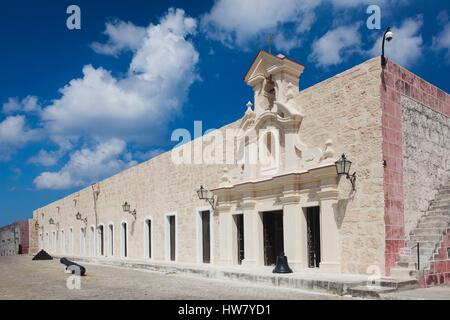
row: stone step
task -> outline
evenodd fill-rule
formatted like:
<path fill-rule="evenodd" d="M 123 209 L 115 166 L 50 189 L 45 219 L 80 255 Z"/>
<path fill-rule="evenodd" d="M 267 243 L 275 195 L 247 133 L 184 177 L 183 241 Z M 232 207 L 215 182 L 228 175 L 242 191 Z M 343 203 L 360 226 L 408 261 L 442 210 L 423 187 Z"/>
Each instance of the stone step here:
<path fill-rule="evenodd" d="M 393 268 L 391 268 L 390 272 L 391 277 L 403 279 L 407 279 L 409 278 L 414 279 L 418 279 L 416 278 L 419 272 L 420 271 L 416 270 L 416 265 L 414 264 L 413 266 L 409 265 L 405 266 L 406 265 L 399 265 Z"/>
<path fill-rule="evenodd" d="M 436 204 L 432 204 L 429 209 L 429 211 L 440 210 L 446 212 L 448 212 L 450 210 L 450 206 L 449 204 L 445 204 L 437 203 Z"/>
<path fill-rule="evenodd" d="M 446 228 L 417 228 L 413 230 L 412 236 L 440 236 L 442 233 Z"/>
<path fill-rule="evenodd" d="M 445 230 L 447 227 L 448 229 L 448 223 L 444 222 L 446 221 L 436 222 L 430 222 L 426 220 L 419 222 L 418 225 L 419 228 L 437 228 L 443 230 Z"/>
<path fill-rule="evenodd" d="M 420 242 L 432 242 L 434 243 L 439 242 L 442 236 L 441 234 L 437 234 L 433 235 L 413 235 L 409 238 L 413 241 Z"/>
<path fill-rule="evenodd" d="M 421 257 L 426 256 L 430 257 L 435 254 L 435 249 L 433 248 L 428 248 L 430 247 L 424 248 L 420 247 L 420 253 L 419 253 Z M 412 255 L 410 256 L 402 256 L 400 257 L 400 261 L 411 261 L 409 260 L 416 261 L 417 259 L 417 248 L 413 248 L 415 249 L 412 249 Z"/>
<path fill-rule="evenodd" d="M 421 242 L 420 245 L 420 253 L 421 255 L 426 254 L 433 254 L 436 249 L 436 243 L 434 242 Z M 411 248 L 411 253 L 413 257 L 416 257 L 417 255 L 417 246 L 413 248 L 413 246 L 417 243 L 413 241 L 410 241 L 412 242 L 407 244 L 413 244 L 406 247 Z"/>
<path fill-rule="evenodd" d="M 401 268 L 416 269 L 416 263 L 414 258 L 412 257 L 400 257 L 399 261 L 396 264 L 397 267 Z"/>
<path fill-rule="evenodd" d="M 433 251 L 436 247 L 436 243 L 434 242 L 430 242 L 422 241 L 424 242 L 420 242 L 420 250 L 422 250 L 426 248 L 433 249 Z M 417 246 L 416 248 L 417 242 L 418 241 L 409 240 L 406 242 L 406 246 L 412 249 L 412 252 L 416 252 L 417 250 Z"/>
<path fill-rule="evenodd" d="M 441 215 L 427 215 L 429 216 L 425 216 L 421 222 L 425 221 L 430 222 L 444 222 L 448 224 L 450 219 L 449 216 Z"/>
<path fill-rule="evenodd" d="M 414 289 L 419 287 L 418 280 L 410 277 L 405 277 L 407 278 L 381 279 L 378 283 L 371 285 L 372 284 L 361 285 L 354 287 L 348 289 L 348 293 L 355 297 L 376 298 L 380 296 L 380 294 L 398 291 Z"/>
<path fill-rule="evenodd" d="M 450 193 L 446 193 L 448 194 L 438 194 L 435 199 L 437 201 L 445 201 L 450 202 Z"/>
<path fill-rule="evenodd" d="M 420 263 L 420 269 L 424 269 L 429 263 L 431 260 L 433 256 L 432 254 L 426 255 L 422 255 L 421 253 L 420 257 L 420 261 L 418 263 L 417 256 L 409 257 L 408 258 L 404 257 L 400 258 L 400 259 L 397 263 L 398 268 L 399 267 L 406 268 L 415 269 L 417 268 L 417 264 Z"/>
<path fill-rule="evenodd" d="M 450 213 L 450 211 L 440 210 L 429 210 L 431 211 L 427 211 L 426 215 L 424 217 L 425 220 L 428 217 L 432 217 L 439 216 L 448 217 Z"/>
<path fill-rule="evenodd" d="M 430 209 L 436 208 L 437 207 L 441 207 L 448 208 L 449 204 L 450 205 L 448 200 L 439 200 L 437 199 L 430 203 L 429 208 Z"/>
<path fill-rule="evenodd" d="M 351 296 L 355 297 L 368 298 L 379 298 L 381 294 L 395 292 L 397 291 L 397 289 L 388 287 L 374 286 L 357 286 L 359 287 L 350 288 L 349 287 L 348 292 Z"/>

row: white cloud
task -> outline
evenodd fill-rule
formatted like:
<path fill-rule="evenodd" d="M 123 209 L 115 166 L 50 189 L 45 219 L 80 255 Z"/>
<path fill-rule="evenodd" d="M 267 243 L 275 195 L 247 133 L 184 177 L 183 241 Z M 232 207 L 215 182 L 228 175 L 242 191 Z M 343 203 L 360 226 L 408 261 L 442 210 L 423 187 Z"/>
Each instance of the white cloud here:
<path fill-rule="evenodd" d="M 28 162 L 38 165 L 45 166 L 52 166 L 56 164 L 62 155 L 61 152 L 57 151 L 52 151 L 40 150 L 38 154 L 30 158 Z"/>
<path fill-rule="evenodd" d="M 105 43 L 94 42 L 91 47 L 98 53 L 115 56 L 121 52 L 125 50 L 131 50 L 135 51 L 141 46 L 142 42 L 146 35 L 146 28 L 136 26 L 130 22 L 126 22 L 118 20 L 114 20 L 114 21 L 106 23 L 106 27 L 104 33 L 108 38 L 107 42 Z"/>
<path fill-rule="evenodd" d="M 358 30 L 359 28 L 359 24 L 348 26 L 341 26 L 331 30 L 326 33 L 312 44 L 312 51 L 309 57 L 310 60 L 322 67 L 327 67 L 333 65 L 337 65 L 341 63 L 353 53 L 359 51 L 361 46 L 361 37 Z"/>
<path fill-rule="evenodd" d="M 388 3 L 393 6 L 404 2 L 404 0 L 295 0 L 217 0 L 209 12 L 204 15 L 201 20 L 202 30 L 212 39 L 217 40 L 230 47 L 238 47 L 245 50 L 249 48 L 255 41 L 259 41 L 259 47 L 264 41 L 264 37 L 270 33 L 274 34 L 274 44 L 277 49 L 287 51 L 299 46 L 303 35 L 307 34 L 316 21 L 316 11 L 322 5 L 331 4 L 331 10 L 329 6 L 322 7 L 332 12 L 321 12 L 331 17 L 336 13 L 332 10 L 345 10 L 357 8 L 365 8 L 371 4 L 382 5 Z M 296 32 L 289 34 L 285 31 L 292 29 Z M 285 28 L 289 25 L 294 28 Z"/>
<path fill-rule="evenodd" d="M 321 2 L 321 0 L 280 0 L 276 1 L 270 0 L 250 0 L 246 1 L 236 0 L 218 0 L 213 6 L 209 13 L 204 15 L 201 22 L 203 31 L 211 38 L 220 41 L 228 46 L 236 46 L 246 49 L 249 45 L 249 43 L 259 37 L 264 33 L 272 32 L 277 29 L 277 34 L 282 33 L 281 26 L 287 23 L 294 23 L 297 27 L 297 31 L 303 32 L 308 30 L 315 20 L 314 15 L 314 10 Z M 290 50 L 298 41 L 297 36 L 288 42 L 285 36 L 284 41 L 275 42 L 275 46 L 280 45 L 279 49 Z"/>
<path fill-rule="evenodd" d="M 198 78 L 196 66 L 200 56 L 188 37 L 195 34 L 197 26 L 196 20 L 186 16 L 182 9 L 169 9 L 168 13 L 160 19 L 159 24 L 151 24 L 146 28 L 137 27 L 129 22 L 116 21 L 107 24 L 105 34 L 109 37 L 105 44 L 95 43 L 93 47 L 95 51 L 110 55 L 117 55 L 126 49 L 133 53 L 126 76 L 115 77 L 108 70 L 87 65 L 83 67 L 83 76 L 72 80 L 60 90 L 61 96 L 43 109 L 41 114 L 43 125 L 50 138 L 61 148 L 55 152 L 42 150 L 29 161 L 46 166 L 54 165 L 67 151 L 80 144 L 90 146 L 71 153 L 69 161 L 58 171 L 44 172 L 33 181 L 38 189 L 61 189 L 85 185 L 113 174 L 135 163 L 130 152 L 126 150 L 127 143 L 135 143 L 142 147 L 159 141 L 167 126 L 168 121 L 179 112 L 186 99 L 190 87 Z"/>
<path fill-rule="evenodd" d="M 88 65 L 83 68 L 83 77 L 71 80 L 61 91 L 62 96 L 44 109 L 42 116 L 45 126 L 53 138 L 66 137 L 70 139 L 81 137 L 89 137 L 97 139 L 107 139 L 113 137 L 118 137 L 128 142 L 132 141 L 147 144 L 155 142 L 163 133 L 167 123 L 180 109 L 186 98 L 189 88 L 198 77 L 196 67 L 199 57 L 198 53 L 187 37 L 195 33 L 197 21 L 186 16 L 183 10 L 170 9 L 157 25 L 149 25 L 138 46 L 134 41 L 125 41 L 127 32 L 133 33 L 135 29 L 129 22 L 125 26 L 117 21 L 115 30 L 111 25 L 106 33 L 116 35 L 106 43 L 120 49 L 133 47 L 135 50 L 126 77 L 116 78 L 107 70 Z"/>
<path fill-rule="evenodd" d="M 29 95 L 22 99 L 16 98 L 11 98 L 13 97 L 8 98 L 8 101 L 3 104 L 3 112 L 6 114 L 10 113 L 25 112 L 25 113 L 38 112 L 41 110 L 41 107 L 36 96 Z"/>
<path fill-rule="evenodd" d="M 27 128 L 26 124 L 26 120 L 25 116 L 21 115 L 15 116 L 9 116 L 0 123 L 0 161 L 9 160 L 12 155 L 20 148 L 30 141 L 36 140 L 40 138 L 40 133 L 38 130 L 32 129 Z"/>
<path fill-rule="evenodd" d="M 328 0 L 336 7 L 354 7 L 366 5 L 380 5 L 384 4 L 390 1 L 386 0 Z M 395 1 L 390 0 L 393 2 Z M 398 3 L 398 0 L 394 0 L 397 1 Z"/>
<path fill-rule="evenodd" d="M 392 30 L 394 33 L 394 40 L 385 43 L 385 56 L 397 63 L 405 67 L 409 67 L 416 63 L 422 56 L 423 44 L 423 40 L 420 31 L 423 24 L 422 16 L 417 16 L 417 17 L 405 19 L 399 27 L 393 27 Z M 375 56 L 381 55 L 382 37 L 380 37 L 369 52 L 370 55 Z"/>
<path fill-rule="evenodd" d="M 450 62 L 450 22 L 448 22 L 443 28 L 442 30 L 437 36 L 433 37 L 433 39 L 432 46 L 433 50 L 439 51 L 443 50 L 446 54 L 447 59 L 449 64 Z"/>
<path fill-rule="evenodd" d="M 34 180 L 35 186 L 39 189 L 62 189 L 83 186 L 97 181 L 121 171 L 135 164 L 135 161 L 127 161 L 120 158 L 126 152 L 126 143 L 118 139 L 110 139 L 110 140 L 100 143 L 94 149 L 84 148 L 71 154 L 68 162 L 60 171 L 54 172 L 44 172 Z"/>

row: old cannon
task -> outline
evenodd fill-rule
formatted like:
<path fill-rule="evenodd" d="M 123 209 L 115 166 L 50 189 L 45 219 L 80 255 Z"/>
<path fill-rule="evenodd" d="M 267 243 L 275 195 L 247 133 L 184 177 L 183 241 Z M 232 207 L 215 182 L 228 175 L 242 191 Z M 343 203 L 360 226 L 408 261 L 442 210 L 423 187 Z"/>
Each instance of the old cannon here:
<path fill-rule="evenodd" d="M 82 266 L 64 257 L 60 259 L 60 262 L 66 266 L 66 271 L 76 275 L 84 276 L 86 271 L 85 267 Z"/>

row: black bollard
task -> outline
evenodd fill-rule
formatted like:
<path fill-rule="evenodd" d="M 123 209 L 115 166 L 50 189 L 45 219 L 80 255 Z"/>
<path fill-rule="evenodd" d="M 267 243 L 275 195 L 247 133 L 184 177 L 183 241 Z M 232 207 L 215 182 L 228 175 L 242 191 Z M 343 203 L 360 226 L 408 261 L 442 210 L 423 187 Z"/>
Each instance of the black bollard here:
<path fill-rule="evenodd" d="M 276 263 L 276 267 L 274 268 L 273 273 L 291 273 L 293 272 L 291 268 L 289 267 L 287 258 L 283 253 L 278 256 L 277 255 Z"/>

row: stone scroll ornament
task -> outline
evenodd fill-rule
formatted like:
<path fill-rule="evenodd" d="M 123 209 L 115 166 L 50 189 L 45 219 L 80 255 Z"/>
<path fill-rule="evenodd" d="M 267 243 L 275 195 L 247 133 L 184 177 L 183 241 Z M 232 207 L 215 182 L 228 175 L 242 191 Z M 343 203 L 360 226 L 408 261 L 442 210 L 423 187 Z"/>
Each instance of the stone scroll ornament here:
<path fill-rule="evenodd" d="M 60 259 L 60 262 L 66 266 L 65 270 L 66 270 L 67 273 L 69 273 L 77 275 L 84 276 L 86 271 L 85 267 L 82 266 L 76 263 L 71 261 L 68 259 L 64 257 Z"/>

